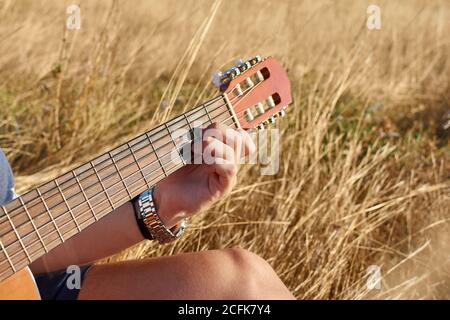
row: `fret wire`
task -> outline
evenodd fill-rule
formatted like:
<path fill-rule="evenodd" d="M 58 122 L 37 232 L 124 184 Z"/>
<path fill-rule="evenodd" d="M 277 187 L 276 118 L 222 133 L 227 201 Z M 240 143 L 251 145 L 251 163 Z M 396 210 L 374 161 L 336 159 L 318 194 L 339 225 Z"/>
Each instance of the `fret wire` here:
<path fill-rule="evenodd" d="M 34 228 L 37 235 L 40 241 L 41 242 L 45 252 L 48 253 L 49 250 L 47 248 L 43 240 L 43 239 L 40 234 L 38 229 L 35 224 L 24 202 L 22 198 L 20 197 L 19 196 L 19 201 L 20 201 L 33 227 Z"/>
<path fill-rule="evenodd" d="M 130 150 L 133 157 L 143 178 L 146 184 L 148 189 L 152 188 L 151 187 L 149 184 L 148 180 L 147 182 L 147 177 L 144 175 L 143 170 L 140 165 L 138 160 L 132 148 L 127 141 L 127 145 Z"/>
<path fill-rule="evenodd" d="M 130 201 L 133 197 L 128 189 L 127 185 L 123 178 L 117 165 L 114 158 L 112 156 L 110 152 L 108 152 L 108 154 L 112 161 L 114 166 L 115 167 L 120 179 L 121 179 L 123 186 L 124 184 L 125 189 L 129 195 Z"/>
<path fill-rule="evenodd" d="M 151 140 L 151 137 L 147 134 L 149 133 L 145 133 L 147 138 L 149 141 L 155 155 L 157 159 L 157 160 L 159 163 L 165 176 L 167 177 L 168 175 L 165 170 L 163 165 L 159 157 L 153 144 Z"/>
<path fill-rule="evenodd" d="M 72 217 L 75 223 L 78 230 L 81 231 L 81 229 L 72 211 L 72 210 L 69 205 L 61 189 L 57 180 L 56 178 L 55 180 L 54 180 L 57 187 L 67 207 L 68 211 Z"/>
<path fill-rule="evenodd" d="M 187 165 L 186 164 L 184 157 L 181 154 L 172 136 L 169 126 L 165 123 L 164 124 L 167 130 L 173 144 L 175 148 L 183 163 L 183 165 Z"/>
<path fill-rule="evenodd" d="M 30 263 L 32 262 L 32 260 L 21 238 L 14 225 L 5 208 L 3 207 L 2 207 L 5 214 L 9 222 L 12 227 L 14 232 L 26 255 Z"/>
<path fill-rule="evenodd" d="M 7 259 L 7 260 L 9 263 L 14 273 L 15 271 L 16 273 L 16 269 L 13 263 L 2 242 L 0 238 L 0 245 Z"/>
<path fill-rule="evenodd" d="M 211 124 L 213 123 L 209 113 L 207 109 L 205 104 L 202 105 L 204 106 L 202 106 L 205 111 L 206 114 L 209 120 L 210 124 Z"/>
<path fill-rule="evenodd" d="M 187 117 L 185 113 L 183 113 L 183 115 L 188 125 L 190 130 L 192 131 L 193 129 L 188 118 Z"/>
<path fill-rule="evenodd" d="M 85 201 L 88 205 L 90 209 L 92 212 L 93 218 L 94 216 L 95 221 L 98 221 L 98 219 L 92 206 L 91 205 L 89 200 L 79 180 L 77 175 L 75 173 L 73 169 L 71 172 L 77 183 L 86 201 Z"/>
<path fill-rule="evenodd" d="M 59 236 L 62 242 L 66 241 L 64 239 L 64 238 L 61 233 L 56 223 L 56 221 L 53 217 L 50 210 L 47 205 L 39 189 L 40 188 L 36 188 L 36 192 L 37 191 L 39 196 L 41 200 L 44 205 L 44 206 L 52 221 Z"/>
<path fill-rule="evenodd" d="M 194 140 L 194 136 L 195 134 L 194 129 L 191 124 L 187 116 L 186 117 L 186 113 L 183 113 L 183 115 L 189 127 L 189 137 L 193 140 Z"/>
<path fill-rule="evenodd" d="M 99 174 L 92 161 L 89 162 L 95 173 L 100 184 L 101 185 L 104 192 L 113 210 L 115 210 L 116 209 L 112 201 L 109 196 L 107 191 L 99 175 Z"/>

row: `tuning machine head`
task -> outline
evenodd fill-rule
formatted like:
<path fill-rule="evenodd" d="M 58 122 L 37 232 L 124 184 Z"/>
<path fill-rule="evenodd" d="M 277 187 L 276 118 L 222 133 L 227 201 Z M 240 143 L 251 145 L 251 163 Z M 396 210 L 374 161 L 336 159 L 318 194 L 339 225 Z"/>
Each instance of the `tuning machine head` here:
<path fill-rule="evenodd" d="M 249 61 L 244 61 L 241 59 L 239 59 L 235 61 L 235 67 L 238 68 L 241 73 L 242 73 L 249 69 L 253 66 Z"/>
<path fill-rule="evenodd" d="M 259 124 L 255 127 L 256 129 L 261 131 L 265 129 L 265 125 L 262 123 Z"/>
<path fill-rule="evenodd" d="M 253 66 L 263 61 L 263 58 L 262 60 L 261 56 L 258 55 L 248 60 L 248 62 L 249 62 L 251 66 Z"/>
<path fill-rule="evenodd" d="M 246 71 L 254 66 L 264 60 L 258 55 L 246 61 L 239 59 L 235 61 L 235 66 L 229 69 L 224 72 L 217 72 L 213 74 L 213 83 L 216 87 L 220 88 L 237 77 L 242 73 Z"/>
<path fill-rule="evenodd" d="M 276 118 L 280 118 L 285 117 L 286 114 L 285 109 L 287 107 L 285 107 L 282 109 L 274 115 Z"/>
<path fill-rule="evenodd" d="M 286 111 L 282 110 L 281 111 L 268 118 L 268 119 L 257 125 L 256 126 L 255 128 L 262 131 L 262 130 L 266 129 L 269 125 L 274 124 L 276 123 L 276 119 L 279 117 L 283 117 L 285 116 L 285 112 Z"/>
<path fill-rule="evenodd" d="M 214 85 L 222 91 L 224 91 L 224 90 L 229 82 L 239 75 L 240 73 L 239 69 L 235 67 L 234 67 L 224 72 L 218 71 L 213 73 L 212 82 Z"/>
<path fill-rule="evenodd" d="M 245 62 L 241 60 L 236 61 L 236 66 L 225 72 L 221 78 L 223 92 L 227 95 L 230 106 L 239 117 L 237 120 L 242 128 L 246 130 L 256 129 L 257 130 L 264 130 L 267 126 L 277 122 L 277 118 L 284 116 L 283 107 L 290 104 L 292 102 L 290 82 L 286 71 L 274 58 L 270 57 L 263 59 L 257 56 Z M 238 73 L 237 77 L 233 78 Z"/>
<path fill-rule="evenodd" d="M 221 80 L 223 76 L 223 73 L 220 71 L 218 71 L 213 73 L 212 81 L 215 87 L 220 88 L 222 83 Z"/>

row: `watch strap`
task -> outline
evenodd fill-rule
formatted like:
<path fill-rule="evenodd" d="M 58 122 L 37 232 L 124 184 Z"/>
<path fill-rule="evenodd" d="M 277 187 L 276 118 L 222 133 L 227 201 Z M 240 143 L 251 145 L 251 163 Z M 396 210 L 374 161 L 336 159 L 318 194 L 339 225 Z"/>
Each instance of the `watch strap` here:
<path fill-rule="evenodd" d="M 187 221 L 185 218 L 179 227 L 177 226 L 171 229 L 168 229 L 161 220 L 157 213 L 153 198 L 154 187 L 145 191 L 136 199 L 137 217 L 140 225 L 148 231 L 142 231 L 144 235 L 147 239 L 153 239 L 158 240 L 158 242 L 162 244 L 171 242 L 180 237 L 184 232 L 187 226 Z"/>

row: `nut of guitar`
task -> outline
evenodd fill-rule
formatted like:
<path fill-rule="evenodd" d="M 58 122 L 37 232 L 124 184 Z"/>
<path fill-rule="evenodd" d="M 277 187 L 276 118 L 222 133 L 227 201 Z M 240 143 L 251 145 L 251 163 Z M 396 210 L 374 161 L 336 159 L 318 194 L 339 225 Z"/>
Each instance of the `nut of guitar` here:
<path fill-rule="evenodd" d="M 39 292 L 37 288 L 32 274 L 29 268 L 24 268 L 16 273 L 10 277 L 4 280 L 0 284 L 0 300 L 40 300 Z"/>

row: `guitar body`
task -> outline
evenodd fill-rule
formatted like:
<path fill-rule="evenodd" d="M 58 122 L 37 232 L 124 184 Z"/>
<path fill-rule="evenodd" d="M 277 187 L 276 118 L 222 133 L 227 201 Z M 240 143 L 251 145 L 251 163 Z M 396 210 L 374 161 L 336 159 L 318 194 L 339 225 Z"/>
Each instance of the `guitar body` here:
<path fill-rule="evenodd" d="M 29 268 L 26 267 L 0 283 L 0 300 L 40 300 L 40 295 L 33 276 Z"/>

